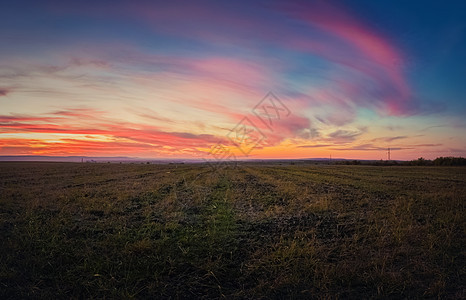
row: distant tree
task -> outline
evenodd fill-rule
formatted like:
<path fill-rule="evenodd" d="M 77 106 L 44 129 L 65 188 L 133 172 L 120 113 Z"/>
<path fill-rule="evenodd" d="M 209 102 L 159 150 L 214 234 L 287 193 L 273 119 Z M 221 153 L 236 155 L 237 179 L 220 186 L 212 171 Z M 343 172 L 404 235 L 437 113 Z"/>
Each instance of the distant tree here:
<path fill-rule="evenodd" d="M 409 164 L 415 166 L 421 166 L 432 165 L 432 161 L 431 160 L 427 160 L 422 157 L 421 157 L 416 160 L 411 160 Z"/>
<path fill-rule="evenodd" d="M 466 164 L 466 158 L 460 157 L 437 157 L 433 162 L 434 165 L 439 166 L 465 166 Z"/>

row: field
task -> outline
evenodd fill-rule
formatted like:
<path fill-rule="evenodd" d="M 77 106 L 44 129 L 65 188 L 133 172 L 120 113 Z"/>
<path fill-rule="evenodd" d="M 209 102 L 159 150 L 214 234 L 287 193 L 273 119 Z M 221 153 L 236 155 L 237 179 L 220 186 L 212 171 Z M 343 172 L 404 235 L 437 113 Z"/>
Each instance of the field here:
<path fill-rule="evenodd" d="M 410 167 L 344 166 L 301 164 L 248 164 L 216 170 L 201 164 L 146 164 L 32 163 L 0 163 L 0 298 L 211 298 L 420 298 L 466 298 L 465 230 L 466 167 Z"/>

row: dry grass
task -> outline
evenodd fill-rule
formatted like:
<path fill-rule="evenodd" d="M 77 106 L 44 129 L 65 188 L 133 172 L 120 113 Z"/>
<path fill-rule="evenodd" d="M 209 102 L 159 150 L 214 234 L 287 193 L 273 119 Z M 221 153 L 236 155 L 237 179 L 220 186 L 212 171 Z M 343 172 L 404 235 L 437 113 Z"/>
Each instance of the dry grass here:
<path fill-rule="evenodd" d="M 203 165 L 90 164 L 55 163 L 1 163 L 0 168 L 0 224 L 1 228 L 0 295 L 2 299 L 17 298 L 145 298 L 149 297 L 178 298 L 401 298 L 465 298 L 465 229 L 466 167 L 398 167 L 246 164 L 236 168 L 226 168 L 215 172 Z"/>

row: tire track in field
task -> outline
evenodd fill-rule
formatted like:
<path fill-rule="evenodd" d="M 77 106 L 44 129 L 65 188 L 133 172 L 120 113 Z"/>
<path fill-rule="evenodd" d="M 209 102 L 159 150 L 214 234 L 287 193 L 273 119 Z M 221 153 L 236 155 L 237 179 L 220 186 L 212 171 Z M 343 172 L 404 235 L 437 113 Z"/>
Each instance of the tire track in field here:
<path fill-rule="evenodd" d="M 169 253 L 174 256 L 176 268 L 172 273 L 178 275 L 165 277 L 165 280 L 177 287 L 176 293 L 181 295 L 206 296 L 216 298 L 228 295 L 240 289 L 241 266 L 246 258 L 245 249 L 241 247 L 235 213 L 231 205 L 231 188 L 230 171 L 220 173 L 202 172 L 197 181 L 198 186 L 186 186 L 182 181 L 181 186 L 189 189 L 201 186 L 205 188 L 204 201 L 198 205 L 192 216 L 196 218 L 195 222 L 181 222 L 175 231 L 169 235 L 166 244 L 171 249 Z M 217 263 L 212 264 L 213 260 Z"/>
<path fill-rule="evenodd" d="M 307 236 L 307 238 L 314 236 L 323 243 L 334 242 L 351 236 L 353 232 L 353 221 L 345 217 L 338 218 L 338 214 L 330 210 L 306 211 L 295 208 L 301 203 L 294 203 L 294 197 L 299 191 L 299 186 L 293 183 L 288 182 L 291 186 L 291 190 L 296 190 L 295 193 L 281 190 L 284 180 L 278 181 L 274 174 L 267 168 L 244 168 L 237 174 L 240 178 L 243 177 L 243 181 L 232 183 L 237 190 L 236 197 L 239 203 L 243 203 L 248 190 L 243 187 L 245 181 L 247 185 L 270 188 L 266 195 L 278 197 L 281 201 L 274 201 L 272 205 L 266 207 L 256 204 L 252 210 L 245 212 L 243 207 L 237 203 L 235 207 L 240 217 L 241 229 L 249 248 L 256 249 L 271 247 L 281 239 L 294 238 L 297 234 Z M 262 189 L 258 189 L 254 194 L 246 196 L 252 197 L 252 201 L 261 202 L 260 197 L 263 197 Z"/>
<path fill-rule="evenodd" d="M 298 181 L 297 186 L 312 188 L 317 193 L 324 193 L 338 195 L 337 200 L 343 204 L 354 205 L 362 201 L 366 204 L 372 204 L 377 201 L 377 205 L 381 205 L 388 200 L 393 200 L 394 190 L 387 189 L 382 185 L 378 184 L 372 177 L 373 181 L 364 181 L 339 173 L 340 171 L 332 168 L 331 173 L 326 168 L 327 172 L 315 168 L 311 169 L 297 168 L 289 168 L 284 167 L 279 168 L 281 177 L 285 174 L 291 178 Z M 396 195 L 401 195 L 398 191 Z"/>
<path fill-rule="evenodd" d="M 231 175 L 233 194 L 232 203 L 238 215 L 252 219 L 257 218 L 261 218 L 264 213 L 271 207 L 277 205 L 283 205 L 285 200 L 280 193 L 279 188 L 272 183 L 263 180 L 255 174 L 248 168 L 243 167 L 232 170 Z"/>

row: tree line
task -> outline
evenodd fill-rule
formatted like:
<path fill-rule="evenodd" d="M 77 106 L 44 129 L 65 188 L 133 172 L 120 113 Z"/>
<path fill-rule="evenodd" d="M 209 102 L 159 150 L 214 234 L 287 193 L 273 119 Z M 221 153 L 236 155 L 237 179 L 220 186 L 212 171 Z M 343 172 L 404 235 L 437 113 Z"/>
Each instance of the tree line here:
<path fill-rule="evenodd" d="M 421 166 L 425 165 L 442 166 L 466 166 L 466 158 L 460 157 L 439 157 L 433 160 L 431 160 L 425 159 L 421 157 L 416 160 L 409 161 L 409 165 L 414 165 Z"/>
<path fill-rule="evenodd" d="M 466 166 L 466 158 L 460 157 L 439 157 L 433 160 L 426 159 L 422 157 L 418 158 L 419 159 L 408 161 L 385 160 L 375 161 L 371 161 L 349 160 L 342 160 L 333 162 L 332 164 L 347 165 L 364 165 L 387 166 L 394 166 L 398 165 L 403 166 Z"/>

